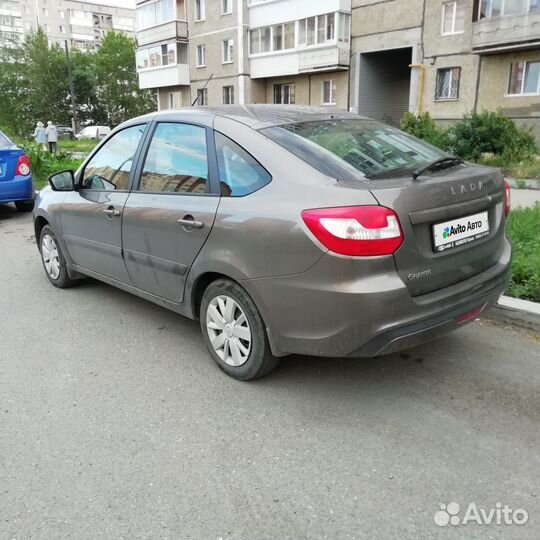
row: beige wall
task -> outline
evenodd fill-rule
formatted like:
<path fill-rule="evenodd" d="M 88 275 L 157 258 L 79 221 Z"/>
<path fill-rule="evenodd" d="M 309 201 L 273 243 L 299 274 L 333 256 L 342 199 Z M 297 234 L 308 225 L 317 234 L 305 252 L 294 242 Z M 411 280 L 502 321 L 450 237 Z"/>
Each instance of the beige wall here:
<path fill-rule="evenodd" d="M 273 103 L 274 84 L 287 83 L 295 83 L 295 105 L 301 105 L 322 106 L 322 85 L 325 80 L 336 80 L 336 108 L 347 110 L 348 104 L 348 71 L 321 73 L 309 75 L 308 74 L 295 76 L 268 78 L 270 79 L 265 79 L 266 89 L 265 103 Z"/>
<path fill-rule="evenodd" d="M 352 5 L 352 36 L 359 36 L 410 28 L 421 26 L 423 14 L 423 0 L 390 0 L 386 1 L 376 0 L 353 0 Z"/>
<path fill-rule="evenodd" d="M 472 112 L 475 104 L 477 77 L 479 59 L 478 55 L 466 54 L 461 55 L 445 56 L 440 56 L 435 59 L 425 62 L 425 81 L 424 110 L 430 113 L 434 119 L 459 119 L 464 115 Z M 459 95 L 457 100 L 436 100 L 436 82 L 438 69 L 447 68 L 460 66 L 461 70 L 459 90 Z M 432 60 L 435 63 L 431 65 Z"/>

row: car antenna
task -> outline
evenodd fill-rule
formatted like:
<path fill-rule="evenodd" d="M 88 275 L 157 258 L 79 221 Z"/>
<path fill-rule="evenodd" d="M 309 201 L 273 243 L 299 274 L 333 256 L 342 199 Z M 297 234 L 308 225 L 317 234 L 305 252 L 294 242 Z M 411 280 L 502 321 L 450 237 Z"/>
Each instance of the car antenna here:
<path fill-rule="evenodd" d="M 212 73 L 207 80 L 201 90 L 204 90 L 207 86 L 210 81 L 213 77 L 213 73 Z M 195 106 L 199 99 L 199 95 L 198 93 L 194 101 L 192 102 L 191 107 Z"/>

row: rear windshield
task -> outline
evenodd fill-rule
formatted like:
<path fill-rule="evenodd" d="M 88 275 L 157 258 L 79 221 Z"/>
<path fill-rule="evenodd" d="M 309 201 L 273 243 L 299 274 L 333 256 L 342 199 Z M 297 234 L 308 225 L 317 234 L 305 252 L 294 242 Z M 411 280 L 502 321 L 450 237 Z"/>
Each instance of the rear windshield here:
<path fill-rule="evenodd" d="M 0 131 L 0 149 L 10 148 L 14 146 L 12 142 L 2 133 Z"/>
<path fill-rule="evenodd" d="M 375 121 L 359 119 L 337 120 L 314 121 L 268 128 L 260 131 L 268 137 L 289 150 L 327 175 L 343 180 L 351 180 L 358 179 L 359 175 L 372 179 L 411 173 L 418 168 L 448 155 L 440 150 L 400 131 Z"/>

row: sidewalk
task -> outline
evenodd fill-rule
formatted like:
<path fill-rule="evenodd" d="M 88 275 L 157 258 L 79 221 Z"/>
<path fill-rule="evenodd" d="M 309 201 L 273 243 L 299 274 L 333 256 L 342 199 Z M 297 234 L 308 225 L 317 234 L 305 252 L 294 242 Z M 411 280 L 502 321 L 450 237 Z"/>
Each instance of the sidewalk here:
<path fill-rule="evenodd" d="M 536 202 L 540 202 L 540 191 L 532 189 L 519 189 L 511 188 L 511 206 L 514 210 L 514 208 L 523 207 L 532 207 Z"/>

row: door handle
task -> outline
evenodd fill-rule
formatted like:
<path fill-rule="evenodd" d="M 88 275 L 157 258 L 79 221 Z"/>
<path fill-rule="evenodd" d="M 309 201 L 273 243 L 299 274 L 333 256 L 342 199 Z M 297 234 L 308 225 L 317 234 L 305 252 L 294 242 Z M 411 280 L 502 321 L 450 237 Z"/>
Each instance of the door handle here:
<path fill-rule="evenodd" d="M 178 223 L 183 226 L 184 229 L 189 230 L 193 229 L 193 228 L 197 229 L 201 229 L 204 227 L 204 223 L 200 221 L 195 220 L 192 215 L 187 215 L 183 217 L 185 218 L 179 219 L 177 221 Z"/>
<path fill-rule="evenodd" d="M 119 210 L 113 209 L 115 208 L 111 206 L 103 210 L 103 213 L 108 216 L 115 217 L 116 217 L 120 216 L 121 212 Z"/>

